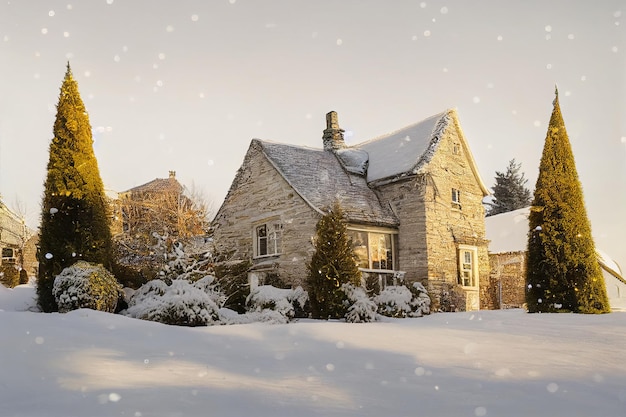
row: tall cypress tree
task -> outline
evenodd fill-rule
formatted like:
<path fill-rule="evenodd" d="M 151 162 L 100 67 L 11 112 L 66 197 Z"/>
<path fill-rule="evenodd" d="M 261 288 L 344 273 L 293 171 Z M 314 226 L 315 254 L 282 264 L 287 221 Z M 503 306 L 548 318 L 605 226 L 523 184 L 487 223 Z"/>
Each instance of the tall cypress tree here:
<path fill-rule="evenodd" d="M 308 266 L 309 275 L 307 280 L 307 284 L 313 318 L 327 319 L 332 318 L 343 318 L 347 310 L 347 298 L 342 289 L 342 284 L 349 283 L 359 286 L 361 276 L 351 242 L 347 234 L 347 227 L 344 220 L 342 208 L 336 203 L 332 209 L 319 221 L 316 228 L 315 251 Z"/>
<path fill-rule="evenodd" d="M 527 179 L 524 178 L 524 174 L 521 170 L 521 163 L 516 163 L 515 159 L 511 159 L 505 173 L 496 171 L 496 183 L 493 188 L 493 202 L 487 203 L 490 207 L 487 213 L 488 216 L 512 211 L 529 206 L 531 202 L 531 193 L 526 187 Z"/>
<path fill-rule="evenodd" d="M 540 164 L 529 221 L 528 248 L 526 287 L 526 299 L 529 312 L 544 312 L 567 311 L 582 313 L 605 313 L 610 311 L 604 280 L 597 258 L 589 220 L 586 213 L 581 185 L 577 173 L 573 154 L 562 116 L 557 91 Z"/>
<path fill-rule="evenodd" d="M 107 269 L 111 269 L 112 255 L 109 209 L 93 148 L 92 132 L 87 112 L 79 93 L 78 86 L 68 63 L 66 73 L 60 91 L 56 117 L 53 130 L 54 136 L 50 145 L 40 228 L 39 267 L 37 291 L 39 304 L 42 310 L 48 312 L 58 310 L 52 292 L 55 277 L 64 269 L 80 259 L 101 264 Z"/>

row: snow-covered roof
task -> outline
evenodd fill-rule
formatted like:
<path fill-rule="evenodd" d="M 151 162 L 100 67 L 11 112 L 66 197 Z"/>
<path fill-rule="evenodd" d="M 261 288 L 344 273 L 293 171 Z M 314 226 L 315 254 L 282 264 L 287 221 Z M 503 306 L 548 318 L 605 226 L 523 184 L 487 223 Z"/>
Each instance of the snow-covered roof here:
<path fill-rule="evenodd" d="M 343 168 L 336 155 L 332 152 L 300 146 L 282 144 L 255 139 L 251 146 L 260 146 L 265 155 L 297 193 L 314 208 L 320 211 L 333 205 L 334 201 L 339 201 L 348 219 L 353 222 L 375 224 L 387 226 L 398 226 L 398 220 L 389 207 L 381 204 L 373 190 L 368 187 L 366 180 L 362 175 L 349 172 Z M 362 162 L 358 157 L 353 161 Z"/>
<path fill-rule="evenodd" d="M 489 248 L 490 253 L 496 253 L 517 252 L 526 251 L 527 247 L 528 219 L 530 211 L 530 207 L 526 207 L 518 210 L 486 217 L 485 221 L 486 237 L 490 241 Z M 624 280 L 623 274 L 619 265 L 604 251 L 596 248 L 596 252 L 598 260 L 603 269 L 621 280 Z"/>
<path fill-rule="evenodd" d="M 531 207 L 527 207 L 513 211 L 486 217 L 485 221 L 486 237 L 490 241 L 489 248 L 489 252 L 494 253 L 499 253 L 525 251 L 527 247 L 528 219 Z"/>
<path fill-rule="evenodd" d="M 379 137 L 355 146 L 355 148 L 366 151 L 369 155 L 369 166 L 367 172 L 367 178 L 369 182 L 396 176 L 405 173 L 409 173 L 419 168 L 418 164 L 428 162 L 424 157 L 428 149 L 436 146 L 438 142 L 433 143 L 433 139 L 438 139 L 438 135 L 448 123 L 448 110 L 430 117 L 422 121 L 406 127 L 395 132 Z"/>

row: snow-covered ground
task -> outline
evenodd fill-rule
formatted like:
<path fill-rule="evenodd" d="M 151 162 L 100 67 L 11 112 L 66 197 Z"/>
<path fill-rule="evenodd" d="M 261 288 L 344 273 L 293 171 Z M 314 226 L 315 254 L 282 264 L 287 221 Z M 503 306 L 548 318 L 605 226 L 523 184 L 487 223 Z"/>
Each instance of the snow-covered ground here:
<path fill-rule="evenodd" d="M 23 285 L 11 291 L 0 286 L 0 416 L 108 416 L 299 416 L 513 416 L 622 417 L 626 415 L 626 312 L 598 316 L 566 314 L 527 314 L 520 310 L 433 314 L 422 318 L 392 319 L 366 324 L 305 320 L 277 326 L 263 323 L 192 328 L 170 326 L 83 309 L 64 314 L 47 314 L 25 311 L 33 304 L 34 288 Z"/>

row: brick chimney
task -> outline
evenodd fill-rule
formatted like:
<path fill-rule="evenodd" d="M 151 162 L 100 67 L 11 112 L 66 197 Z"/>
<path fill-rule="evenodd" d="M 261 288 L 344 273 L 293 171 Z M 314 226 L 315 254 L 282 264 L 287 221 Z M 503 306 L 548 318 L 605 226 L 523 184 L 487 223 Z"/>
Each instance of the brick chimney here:
<path fill-rule="evenodd" d="M 176 175 L 176 171 L 169 171 L 169 178 L 171 179 L 175 179 Z"/>
<path fill-rule="evenodd" d="M 337 114 L 334 110 L 326 114 L 326 122 L 327 126 L 323 133 L 323 144 L 324 150 L 331 151 L 342 149 L 346 147 L 343 136 L 344 130 L 339 127 L 338 118 Z"/>

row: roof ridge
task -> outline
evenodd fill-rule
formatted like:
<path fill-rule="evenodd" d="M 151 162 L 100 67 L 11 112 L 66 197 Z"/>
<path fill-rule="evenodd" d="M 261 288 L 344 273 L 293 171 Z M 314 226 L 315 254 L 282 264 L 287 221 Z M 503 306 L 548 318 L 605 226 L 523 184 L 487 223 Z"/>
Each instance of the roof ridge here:
<path fill-rule="evenodd" d="M 351 148 L 356 148 L 379 140 L 384 139 L 397 134 L 404 130 L 406 130 L 416 126 L 428 120 L 438 118 L 436 119 L 440 119 L 455 109 L 449 108 L 441 112 L 433 115 L 432 115 L 421 120 L 405 126 L 401 128 L 395 130 L 375 137 L 355 145 L 351 146 Z M 434 125 L 437 126 L 438 122 Z"/>

